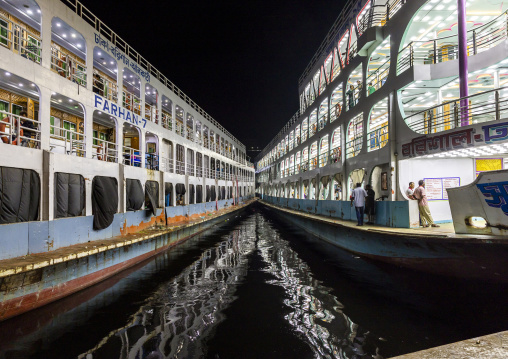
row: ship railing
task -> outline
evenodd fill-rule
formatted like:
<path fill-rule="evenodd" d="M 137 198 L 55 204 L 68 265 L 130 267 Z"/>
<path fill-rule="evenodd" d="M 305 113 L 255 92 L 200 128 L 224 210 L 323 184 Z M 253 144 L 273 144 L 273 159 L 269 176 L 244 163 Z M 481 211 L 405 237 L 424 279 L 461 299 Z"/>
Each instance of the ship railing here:
<path fill-rule="evenodd" d="M 94 69 L 93 74 L 93 92 L 111 101 L 116 103 L 118 99 L 118 88 L 116 83 L 101 75 L 101 73 Z"/>
<path fill-rule="evenodd" d="M 371 82 L 373 84 L 372 85 L 376 91 L 383 85 L 388 75 L 390 67 L 390 60 L 388 59 L 373 72 L 368 75 L 366 83 L 367 85 L 367 96 L 371 95 L 370 94 L 369 91 Z"/>
<path fill-rule="evenodd" d="M 338 147 L 332 148 L 330 152 L 330 163 L 335 163 L 340 161 L 341 159 L 341 148 L 340 146 Z"/>
<path fill-rule="evenodd" d="M 132 147 L 123 146 L 123 164 L 126 165 L 136 167 L 141 167 L 142 158 L 141 153 L 138 149 L 130 148 Z"/>
<path fill-rule="evenodd" d="M 399 74 L 411 67 L 415 65 L 421 65 L 434 64 L 458 59 L 458 35 L 453 35 L 437 39 L 413 41 L 403 48 L 399 53 L 397 65 L 397 71 Z M 508 11 L 488 23 L 467 31 L 467 55 L 472 56 L 489 49 L 497 45 L 508 37 L 507 15 Z"/>
<path fill-rule="evenodd" d="M 87 23 L 92 26 L 102 39 L 110 42 L 131 59 L 155 78 L 156 78 L 169 89 L 178 96 L 186 103 L 209 121 L 238 145 L 242 143 L 237 139 L 219 123 L 191 99 L 182 91 L 170 81 L 142 56 L 135 50 L 124 40 L 114 32 L 78 0 L 61 0 L 67 6 Z"/>
<path fill-rule="evenodd" d="M 202 166 L 197 165 L 196 168 L 196 177 L 201 178 L 205 177 L 204 176 L 203 174 L 203 170 Z"/>
<path fill-rule="evenodd" d="M 0 135 L 1 139 L 0 143 L 5 143 L 13 145 L 35 148 L 40 148 L 40 137 L 41 139 L 40 123 L 38 120 L 34 120 L 5 111 L 0 111 Z"/>
<path fill-rule="evenodd" d="M 349 86 L 346 93 L 346 112 L 347 111 L 348 111 L 352 108 L 357 105 L 360 100 L 362 96 L 361 91 L 363 91 L 363 86 L 361 85 L 353 85 L 352 93 L 351 95 L 347 94 L 347 93 L 350 89 Z M 350 96 L 352 96 L 352 98 L 350 103 L 350 101 Z"/>
<path fill-rule="evenodd" d="M 388 122 L 380 127 L 373 130 L 367 133 L 367 141 L 368 151 L 372 151 L 380 149 L 384 147 L 388 142 L 389 137 L 388 128 Z"/>
<path fill-rule="evenodd" d="M 63 154 L 72 155 L 80 157 L 85 157 L 86 153 L 86 138 L 84 134 L 73 131 L 72 130 L 58 127 L 59 126 L 50 125 L 50 151 Z"/>
<path fill-rule="evenodd" d="M 138 115 L 141 115 L 141 99 L 137 96 L 124 88 L 123 93 L 122 106 L 127 109 Z"/>
<path fill-rule="evenodd" d="M 321 131 L 326 125 L 328 121 L 328 115 L 326 114 L 320 117 L 319 116 L 318 123 L 318 131 Z M 289 150 L 293 149 L 291 147 L 293 146 L 290 146 Z"/>
<path fill-rule="evenodd" d="M 310 157 L 309 162 L 309 170 L 313 170 L 313 169 L 317 168 L 317 159 L 318 161 L 317 155 L 313 155 L 315 156 Z"/>
<path fill-rule="evenodd" d="M 360 137 L 353 138 L 352 140 L 346 142 L 346 158 L 351 158 L 357 156 L 360 152 L 362 148 L 362 137 L 358 136 Z"/>
<path fill-rule="evenodd" d="M 61 76 L 67 79 L 84 87 L 88 86 L 87 85 L 87 77 L 86 73 L 87 69 L 86 65 L 83 63 L 78 61 L 70 56 L 63 53 L 52 45 L 51 50 L 51 69 L 57 73 Z"/>
<path fill-rule="evenodd" d="M 184 137 L 184 130 L 183 123 L 177 120 L 176 123 L 175 130 L 176 128 L 176 134 L 180 135 L 180 136 Z"/>
<path fill-rule="evenodd" d="M 152 104 L 154 105 L 145 102 L 145 119 L 151 122 L 158 124 L 158 113 L 157 106 L 156 104 Z"/>
<path fill-rule="evenodd" d="M 161 171 L 171 173 L 173 173 L 173 159 L 164 157 L 159 157 L 159 159 Z"/>
<path fill-rule="evenodd" d="M 185 175 L 186 171 L 185 172 L 186 167 L 185 163 L 182 161 L 175 160 L 175 173 L 178 174 Z"/>
<path fill-rule="evenodd" d="M 172 119 L 171 115 L 168 114 L 163 111 L 162 114 L 161 118 L 162 120 L 162 124 L 163 128 L 170 130 L 172 130 L 173 126 L 172 125 Z"/>
<path fill-rule="evenodd" d="M 145 156 L 145 167 L 146 169 L 155 170 L 159 170 L 160 166 L 160 159 L 158 154 L 154 153 L 146 153 Z"/>
<path fill-rule="evenodd" d="M 117 163 L 118 152 L 116 143 L 111 142 L 104 140 L 99 139 L 94 137 L 94 143 L 92 146 L 92 158 L 102 161 L 113 162 Z"/>
<path fill-rule="evenodd" d="M 188 163 L 186 164 L 187 174 L 190 176 L 194 176 L 194 164 L 192 163 Z"/>
<path fill-rule="evenodd" d="M 368 28 L 376 26 L 385 26 L 395 13 L 399 11 L 402 6 L 408 1 L 406 0 L 393 0 L 388 2 L 384 5 L 375 5 L 371 7 L 358 23 L 358 30 L 361 36 Z"/>
<path fill-rule="evenodd" d="M 203 146 L 208 149 L 209 149 L 209 141 L 207 137 L 207 136 L 204 137 Z"/>
<path fill-rule="evenodd" d="M 467 97 L 451 100 L 439 105 L 428 108 L 410 115 L 405 118 L 405 122 L 411 130 L 421 134 L 428 134 L 435 133 L 479 123 L 481 123 L 508 118 L 508 87 L 497 89 L 476 94 Z"/>
<path fill-rule="evenodd" d="M 186 137 L 188 141 L 194 142 L 194 132 L 191 128 L 187 127 Z"/>
<path fill-rule="evenodd" d="M 42 42 L 40 36 L 20 26 L 4 16 L 0 15 L 0 45 L 18 54 L 23 57 L 39 64 L 41 63 Z"/>
<path fill-rule="evenodd" d="M 328 151 L 325 151 L 325 152 L 319 155 L 319 167 L 323 167 L 327 165 L 328 163 L 329 154 Z"/>

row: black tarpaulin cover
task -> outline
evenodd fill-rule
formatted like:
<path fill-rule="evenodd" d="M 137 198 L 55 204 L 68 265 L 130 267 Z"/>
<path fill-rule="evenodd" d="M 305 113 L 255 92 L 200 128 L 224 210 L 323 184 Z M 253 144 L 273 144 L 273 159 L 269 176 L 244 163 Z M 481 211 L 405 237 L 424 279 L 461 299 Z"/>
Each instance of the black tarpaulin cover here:
<path fill-rule="evenodd" d="M 206 185 L 206 198 L 205 202 L 210 202 L 211 198 L 211 194 L 210 187 L 209 185 Z"/>
<path fill-rule="evenodd" d="M 19 222 L 34 221 L 38 219 L 40 192 L 40 182 L 39 175 L 32 170 L 6 167 L 0 167 L 0 224 L 14 223 Z"/>
<path fill-rule="evenodd" d="M 176 194 L 183 195 L 186 193 L 185 185 L 181 183 L 177 183 L 179 184 L 176 184 L 175 188 Z"/>
<path fill-rule="evenodd" d="M 78 216 L 82 215 L 85 207 L 85 181 L 82 175 L 77 174 L 63 173 L 55 173 L 55 218 L 61 218 Z"/>
<path fill-rule="evenodd" d="M 202 185 L 196 185 L 196 203 L 202 203 Z"/>
<path fill-rule="evenodd" d="M 136 179 L 126 179 L 126 203 L 127 211 L 134 211 L 142 209 L 143 204 L 144 200 L 144 195 L 142 185 L 140 181 Z"/>
<path fill-rule="evenodd" d="M 156 215 L 156 211 L 155 211 L 158 205 L 159 191 L 159 187 L 158 182 L 154 181 L 146 181 L 145 186 L 145 204 L 148 209 L 150 209 L 153 215 Z"/>
<path fill-rule="evenodd" d="M 217 189 L 217 200 L 221 200 L 223 199 L 221 195 L 221 188 L 220 185 Z"/>
<path fill-rule="evenodd" d="M 168 182 L 165 182 L 165 199 L 166 197 L 165 204 L 167 206 L 172 206 L 172 191 L 173 187 L 172 183 Z"/>
<path fill-rule="evenodd" d="M 226 199 L 226 195 L 225 186 L 221 186 L 221 199 Z"/>
<path fill-rule="evenodd" d="M 113 221 L 115 212 L 117 214 L 118 204 L 118 183 L 116 178 L 103 176 L 95 176 L 92 182 L 92 212 L 94 217 L 93 220 L 93 230 L 100 230 L 109 227 Z"/>
<path fill-rule="evenodd" d="M 211 189 L 211 201 L 215 201 L 216 199 L 216 188 L 214 185 L 210 187 Z"/>
<path fill-rule="evenodd" d="M 189 204 L 194 204 L 194 195 L 195 193 L 194 186 L 195 185 L 191 184 L 189 186 Z"/>

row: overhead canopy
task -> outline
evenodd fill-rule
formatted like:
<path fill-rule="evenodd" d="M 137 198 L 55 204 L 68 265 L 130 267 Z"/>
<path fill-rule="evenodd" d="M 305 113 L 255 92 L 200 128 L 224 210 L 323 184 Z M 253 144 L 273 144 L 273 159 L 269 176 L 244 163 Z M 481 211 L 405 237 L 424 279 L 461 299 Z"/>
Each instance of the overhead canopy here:
<path fill-rule="evenodd" d="M 95 176 L 92 182 L 92 212 L 94 217 L 93 220 L 93 230 L 100 230 L 109 227 L 113 221 L 115 212 L 117 214 L 118 204 L 118 183 L 115 177 Z"/>
<path fill-rule="evenodd" d="M 127 211 L 135 211 L 141 209 L 144 201 L 143 189 L 140 181 L 136 179 L 126 179 L 126 203 Z"/>
<path fill-rule="evenodd" d="M 85 182 L 84 177 L 78 174 L 60 173 L 55 173 L 55 218 L 62 218 L 78 216 L 82 215 L 85 207 Z"/>

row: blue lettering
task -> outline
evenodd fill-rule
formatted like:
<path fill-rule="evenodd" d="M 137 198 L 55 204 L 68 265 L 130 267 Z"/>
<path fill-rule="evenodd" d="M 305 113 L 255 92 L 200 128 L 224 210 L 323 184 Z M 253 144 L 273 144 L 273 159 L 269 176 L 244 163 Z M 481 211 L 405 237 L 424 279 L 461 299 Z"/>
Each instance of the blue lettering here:
<path fill-rule="evenodd" d="M 110 110 L 109 107 L 107 99 L 104 104 L 103 109 L 104 112 L 108 112 L 108 114 Z"/>
<path fill-rule="evenodd" d="M 132 122 L 136 124 L 137 126 L 138 124 L 138 116 L 134 114 L 132 114 L 133 120 Z"/>
<path fill-rule="evenodd" d="M 100 107 L 98 106 L 100 106 L 102 102 L 102 98 L 100 96 L 96 95 L 95 96 L 95 107 L 98 108 Z"/>
<path fill-rule="evenodd" d="M 145 128 L 147 121 L 146 119 L 142 119 L 143 123 L 143 128 Z"/>
<path fill-rule="evenodd" d="M 126 116 L 125 121 L 127 121 L 132 122 L 131 115 L 130 111 L 126 111 Z"/>
<path fill-rule="evenodd" d="M 122 107 L 119 107 L 118 110 L 118 117 L 123 118 L 125 121 L 125 112 Z"/>
<path fill-rule="evenodd" d="M 117 116 L 117 109 L 118 109 L 117 105 L 113 104 L 111 106 L 111 113 L 115 116 Z"/>

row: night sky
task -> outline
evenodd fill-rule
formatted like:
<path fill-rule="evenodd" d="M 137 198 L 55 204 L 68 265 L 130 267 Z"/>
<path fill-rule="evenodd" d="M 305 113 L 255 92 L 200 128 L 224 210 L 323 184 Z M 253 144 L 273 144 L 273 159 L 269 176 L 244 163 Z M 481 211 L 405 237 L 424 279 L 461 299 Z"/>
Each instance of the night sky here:
<path fill-rule="evenodd" d="M 264 148 L 298 109 L 298 80 L 338 15 L 345 1 L 315 0 L 229 1 L 128 1 L 82 0 L 83 4 L 199 105 L 248 147 L 255 146 Z M 255 151 L 249 154 L 255 156 Z"/>

